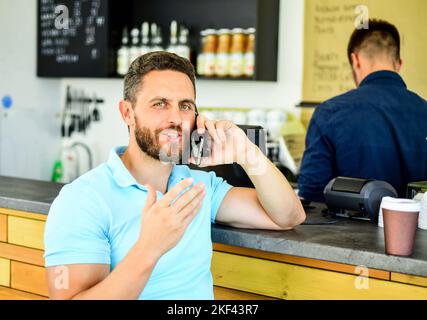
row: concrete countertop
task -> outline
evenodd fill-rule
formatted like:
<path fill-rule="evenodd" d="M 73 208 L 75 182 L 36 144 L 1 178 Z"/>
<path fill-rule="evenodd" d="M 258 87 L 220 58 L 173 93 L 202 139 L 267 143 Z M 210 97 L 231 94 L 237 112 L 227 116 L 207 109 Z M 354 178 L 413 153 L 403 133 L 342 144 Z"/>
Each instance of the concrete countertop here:
<path fill-rule="evenodd" d="M 63 186 L 63 184 L 36 180 L 0 176 L 0 208 L 6 208 L 44 214 L 48 214 L 49 209 L 51 204 Z"/>
<path fill-rule="evenodd" d="M 383 229 L 369 222 L 343 218 L 337 219 L 323 216 L 321 212 L 322 205 L 315 206 L 306 208 L 307 218 L 306 225 L 301 225 L 290 231 L 271 231 L 239 229 L 218 225 L 212 225 L 212 241 L 219 243 L 271 252 L 348 264 L 357 266 L 361 265 L 371 268 L 427 277 L 427 230 L 418 229 L 413 256 L 409 257 L 391 256 L 384 254 L 384 242 Z M 0 208 L 5 208 L 47 214 L 53 200 L 64 184 L 0 176 Z M 330 223 L 337 220 L 340 220 L 336 223 Z"/>

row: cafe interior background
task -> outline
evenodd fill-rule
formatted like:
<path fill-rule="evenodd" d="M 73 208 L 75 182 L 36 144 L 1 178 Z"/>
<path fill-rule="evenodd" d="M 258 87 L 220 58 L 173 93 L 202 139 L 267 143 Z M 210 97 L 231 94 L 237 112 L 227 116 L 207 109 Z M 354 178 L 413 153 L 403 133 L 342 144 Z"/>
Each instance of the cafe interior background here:
<path fill-rule="evenodd" d="M 267 130 L 266 154 L 294 184 L 297 180 L 300 162 L 304 149 L 306 129 L 315 106 L 326 99 L 354 88 L 345 50 L 349 36 L 356 23 L 370 14 L 396 23 L 402 32 L 402 54 L 407 60 L 402 73 L 411 89 L 427 98 L 426 79 L 413 74 L 427 74 L 425 59 L 426 43 L 411 41 L 418 36 L 410 31 L 425 20 L 422 16 L 424 11 L 416 8 L 426 3 L 418 0 L 400 1 L 369 0 L 367 8 L 355 0 L 188 0 L 135 1 L 88 0 L 0 0 L 0 7 L 0 153 L 0 176 L 67 183 L 105 161 L 112 146 L 127 145 L 128 133 L 118 110 L 123 88 L 123 70 L 127 65 L 126 58 L 150 49 L 144 47 L 144 37 L 148 39 L 148 46 L 154 46 L 155 38 L 161 34 L 163 49 L 189 56 L 197 71 L 197 104 L 200 111 L 213 119 L 230 119 L 241 125 L 259 125 Z M 206 45 L 212 35 L 220 39 L 228 36 L 229 49 L 220 52 L 219 44 L 213 49 Z M 66 10 L 72 27 L 56 35 L 55 21 L 62 25 L 67 20 L 56 20 Z M 240 65 L 235 73 L 210 65 L 215 57 L 223 62 Z M 262 295 L 285 299 L 287 294 L 259 290 Z M 28 289 L 24 283 L 20 290 L 46 296 L 44 289 Z M 416 285 L 427 286 L 426 278 L 416 278 Z M 425 288 L 414 296 L 424 297 Z M 232 41 L 244 41 L 244 45 L 237 45 Z M 252 35 L 253 47 L 247 45 Z M 33 248 L 44 249 L 41 243 Z M 378 272 L 377 279 L 384 277 Z"/>
<path fill-rule="evenodd" d="M 127 144 L 128 134 L 118 111 L 118 102 L 122 96 L 123 80 L 119 77 L 112 78 L 104 77 L 40 77 L 36 76 L 37 64 L 37 1 L 1 1 L 1 37 L 4 43 L 0 54 L 1 68 L 0 87 L 3 100 L 10 97 L 11 107 L 1 107 L 0 175 L 46 180 L 51 180 L 54 166 L 57 159 L 62 162 L 64 173 L 61 182 L 67 182 L 88 170 L 89 161 L 86 149 L 78 146 L 73 149 L 68 148 L 77 142 L 82 143 L 88 146 L 93 159 L 92 166 L 96 166 L 105 160 L 112 146 Z M 282 113 L 281 118 L 286 119 L 288 114 L 298 115 L 300 111 L 295 106 L 301 102 L 302 80 L 304 2 L 299 0 L 281 1 L 278 15 L 279 21 L 278 30 L 266 31 L 274 33 L 278 31 L 277 42 L 277 81 L 197 79 L 197 103 L 199 109 L 210 108 L 219 110 L 217 117 L 230 116 L 227 110 L 243 109 L 245 111 L 253 111 L 255 121 L 266 116 L 266 110 L 275 109 Z M 61 126 L 67 101 L 67 87 L 75 100 L 83 96 L 90 99 L 96 97 L 103 102 L 96 105 L 100 115 L 100 121 L 91 123 L 85 133 L 76 131 L 69 137 L 61 138 Z M 163 29 L 165 43 L 168 44 L 169 28 Z M 78 114 L 81 103 L 73 102 L 74 113 Z M 85 105 L 91 113 L 95 107 L 94 103 L 90 102 Z M 80 163 L 79 173 L 75 173 L 76 161 Z M 128 28 L 141 28 L 139 24 Z M 208 20 L 205 28 L 210 27 Z M 177 23 L 183 23 L 176 17 Z M 251 25 L 235 27 L 252 27 Z M 219 5 L 227 3 L 223 0 Z M 68 119 L 67 126 L 72 122 Z M 229 24 L 233 25 L 232 19 Z"/>

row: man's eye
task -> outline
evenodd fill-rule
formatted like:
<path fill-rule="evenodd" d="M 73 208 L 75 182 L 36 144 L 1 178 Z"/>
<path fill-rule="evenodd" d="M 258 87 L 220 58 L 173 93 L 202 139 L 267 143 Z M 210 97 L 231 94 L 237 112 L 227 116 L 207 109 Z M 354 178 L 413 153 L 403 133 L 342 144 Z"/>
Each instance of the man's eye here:
<path fill-rule="evenodd" d="M 159 107 L 160 108 L 165 106 L 165 103 L 163 102 L 158 102 L 154 104 L 155 107 Z"/>
<path fill-rule="evenodd" d="M 186 111 L 191 110 L 192 110 L 192 106 L 191 105 L 183 104 L 185 105 L 181 105 L 181 109 Z"/>

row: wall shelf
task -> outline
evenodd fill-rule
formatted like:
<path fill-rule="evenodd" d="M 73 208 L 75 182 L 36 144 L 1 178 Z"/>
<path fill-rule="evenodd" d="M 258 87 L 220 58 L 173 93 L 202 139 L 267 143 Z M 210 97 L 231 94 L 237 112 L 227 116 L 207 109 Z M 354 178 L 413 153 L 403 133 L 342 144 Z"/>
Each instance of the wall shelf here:
<path fill-rule="evenodd" d="M 125 25 L 129 28 L 136 27 L 140 28 L 143 21 L 156 22 L 168 37 L 170 21 L 175 20 L 189 28 L 190 33 L 189 38 L 192 51 L 191 61 L 195 65 L 197 55 L 200 50 L 200 30 L 208 28 L 218 29 L 239 27 L 243 28 L 256 27 L 256 40 L 255 51 L 256 57 L 255 74 L 253 78 L 221 78 L 197 77 L 206 80 L 277 81 L 278 28 L 279 24 L 279 0 L 160 0 L 152 1 L 130 0 L 117 1 L 111 0 L 92 0 L 88 1 L 76 0 L 38 0 L 38 37 L 37 76 L 42 77 L 72 77 L 119 78 L 115 72 L 116 68 L 116 52 L 120 46 L 121 34 Z M 74 35 L 69 31 L 57 30 L 54 26 L 55 15 L 47 20 L 45 15 L 54 12 L 55 7 L 61 4 L 66 5 L 72 22 L 80 19 L 81 25 L 71 25 Z M 88 34 L 88 25 L 91 21 L 94 34 Z M 87 41 L 93 38 L 94 42 Z"/>

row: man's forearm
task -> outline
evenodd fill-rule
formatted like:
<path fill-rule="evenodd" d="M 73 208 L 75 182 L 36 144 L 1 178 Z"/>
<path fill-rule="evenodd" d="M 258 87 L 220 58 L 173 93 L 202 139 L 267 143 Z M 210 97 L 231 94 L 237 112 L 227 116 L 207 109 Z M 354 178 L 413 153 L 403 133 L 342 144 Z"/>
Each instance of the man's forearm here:
<path fill-rule="evenodd" d="M 132 300 L 137 299 L 145 287 L 158 259 L 155 257 L 151 257 L 138 247 L 134 246 L 127 255 L 114 269 L 106 278 L 94 286 L 72 297 L 72 299 L 123 300 Z"/>
<path fill-rule="evenodd" d="M 259 148 L 254 145 L 250 145 L 246 154 L 246 159 L 242 159 L 239 163 L 248 175 L 255 187 L 259 201 L 271 219 L 278 225 L 284 228 L 292 227 L 299 224 L 305 220 L 305 214 L 302 206 L 296 194 L 284 176 L 276 166 L 261 152 Z"/>

